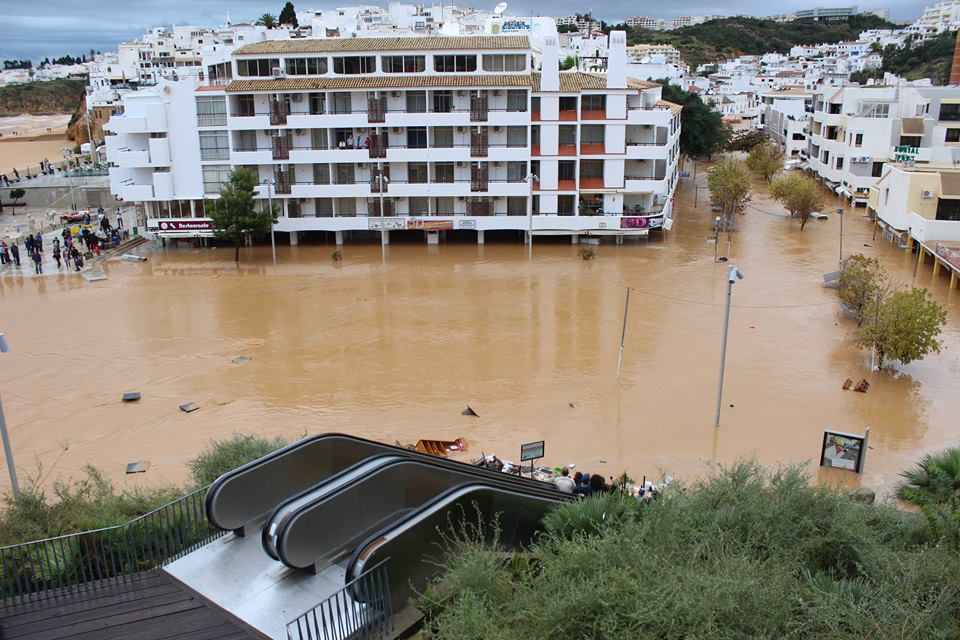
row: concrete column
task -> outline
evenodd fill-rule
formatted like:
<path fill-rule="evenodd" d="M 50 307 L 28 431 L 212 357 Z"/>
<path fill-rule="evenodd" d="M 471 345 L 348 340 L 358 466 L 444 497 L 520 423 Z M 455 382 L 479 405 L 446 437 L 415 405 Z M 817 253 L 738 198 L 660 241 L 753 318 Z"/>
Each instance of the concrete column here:
<path fill-rule="evenodd" d="M 428 245 L 439 245 L 439 232 L 435 231 L 428 231 L 426 234 L 426 241 Z"/>
<path fill-rule="evenodd" d="M 477 244 L 481 244 L 479 245 L 485 244 L 485 234 L 484 230 L 478 230 L 477 233 Z"/>
<path fill-rule="evenodd" d="M 908 235 L 906 247 L 907 249 L 908 250 L 912 249 L 914 240 L 912 236 Z"/>
<path fill-rule="evenodd" d="M 383 243 L 389 245 L 390 243 L 390 232 L 389 230 L 385 230 L 381 233 L 383 233 Z"/>
<path fill-rule="evenodd" d="M 343 245 L 344 243 L 343 231 L 335 231 L 335 243 L 338 247 L 339 246 Z"/>
<path fill-rule="evenodd" d="M 579 236 L 575 234 L 571 235 L 571 244 L 575 244 L 573 245 L 579 244 Z"/>
<path fill-rule="evenodd" d="M 951 271 L 950 283 L 949 284 L 949 289 L 953 289 L 956 288 L 957 276 L 957 275 L 956 271 Z"/>
<path fill-rule="evenodd" d="M 289 236 L 290 246 L 297 246 L 299 243 L 299 232 L 295 231 L 290 231 Z"/>
<path fill-rule="evenodd" d="M 933 276 L 935 277 L 939 275 L 940 268 L 941 264 L 940 260 L 935 257 L 934 256 L 933 272 Z"/>
<path fill-rule="evenodd" d="M 923 246 L 922 245 L 919 247 L 918 254 L 918 265 L 922 265 L 924 263 L 925 255 L 925 251 Z"/>

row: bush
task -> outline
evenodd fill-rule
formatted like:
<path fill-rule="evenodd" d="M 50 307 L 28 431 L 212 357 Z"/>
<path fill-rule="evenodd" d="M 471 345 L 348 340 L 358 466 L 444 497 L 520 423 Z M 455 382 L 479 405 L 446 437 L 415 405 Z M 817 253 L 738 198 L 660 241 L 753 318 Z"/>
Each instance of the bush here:
<path fill-rule="evenodd" d="M 858 503 L 836 489 L 813 486 L 797 468 L 766 471 L 753 461 L 725 467 L 686 489 L 674 484 L 656 500 L 639 508 L 621 501 L 626 516 L 598 520 L 597 513 L 614 504 L 593 500 L 561 506 L 546 519 L 545 531 L 527 551 L 529 571 L 514 571 L 499 550 L 473 543 L 462 564 L 457 554 L 448 554 L 446 573 L 434 584 L 443 585 L 444 598 L 431 601 L 427 629 L 433 638 L 487 638 L 521 629 L 525 638 L 741 638 L 902 637 L 903 629 L 918 637 L 957 637 L 960 632 L 960 557 L 924 528 L 922 515 L 901 513 L 891 506 Z"/>
<path fill-rule="evenodd" d="M 208 485 L 224 473 L 270 453 L 288 444 L 285 440 L 279 437 L 271 439 L 260 436 L 245 434 L 237 434 L 228 439 L 211 442 L 206 449 L 188 463 L 192 479 L 196 487 L 203 487 Z"/>

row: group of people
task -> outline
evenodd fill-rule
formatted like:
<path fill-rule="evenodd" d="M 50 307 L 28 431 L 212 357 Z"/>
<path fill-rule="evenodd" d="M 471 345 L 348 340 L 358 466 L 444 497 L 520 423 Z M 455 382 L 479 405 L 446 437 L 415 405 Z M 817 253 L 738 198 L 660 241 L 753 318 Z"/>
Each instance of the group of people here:
<path fill-rule="evenodd" d="M 607 483 L 602 475 L 577 471 L 571 478 L 569 468 L 564 467 L 554 482 L 559 492 L 586 497 L 593 495 L 612 492 L 616 489 L 612 483 Z M 657 486 L 649 482 L 638 488 L 637 499 L 647 501 L 654 499 L 658 494 Z"/>
<path fill-rule="evenodd" d="M 36 274 L 42 274 L 42 265 L 43 239 L 41 233 L 37 232 L 36 234 L 28 234 L 24 242 L 24 248 L 29 259 L 33 261 Z M 21 260 L 20 249 L 18 244 L 15 240 L 11 246 L 4 242 L 0 243 L 0 265 L 11 263 L 21 267 Z"/>
<path fill-rule="evenodd" d="M 349 134 L 346 139 L 343 139 L 338 142 L 338 149 L 369 149 L 370 145 L 370 139 L 368 135 L 358 136 L 356 140 L 355 140 L 352 134 Z"/>
<path fill-rule="evenodd" d="M 12 180 L 6 173 L 0 174 L 0 186 L 7 187 L 21 181 L 21 176 L 16 168 L 12 168 L 12 172 L 13 176 Z M 58 169 L 46 158 L 40 162 L 39 168 L 42 175 L 54 175 Z M 28 166 L 26 179 L 30 179 L 37 176 L 32 174 Z"/>

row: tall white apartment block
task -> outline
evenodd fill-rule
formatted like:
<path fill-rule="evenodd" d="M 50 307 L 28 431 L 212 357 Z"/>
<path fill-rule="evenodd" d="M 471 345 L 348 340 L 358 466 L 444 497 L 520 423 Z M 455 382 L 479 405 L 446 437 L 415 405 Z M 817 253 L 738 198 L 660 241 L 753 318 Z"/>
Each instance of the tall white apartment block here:
<path fill-rule="evenodd" d="M 802 153 L 806 153 L 808 146 L 807 138 L 808 124 L 808 117 L 813 105 L 813 92 L 799 87 L 792 87 L 767 92 L 760 94 L 761 112 L 760 117 L 769 138 L 780 146 L 788 160 L 799 162 Z"/>
<path fill-rule="evenodd" d="M 559 71 L 556 36 L 546 37 L 536 61 L 527 36 L 489 36 L 298 39 L 259 43 L 236 49 L 215 85 L 191 80 L 167 82 L 125 96 L 122 110 L 106 124 L 111 187 L 116 197 L 141 204 L 150 228 L 162 235 L 210 235 L 209 221 L 203 214 L 205 200 L 217 197 L 232 168 L 249 167 L 258 175 L 258 198 L 271 198 L 282 210 L 275 230 L 289 232 L 294 243 L 300 232 L 339 232 L 379 230 L 474 230 L 478 232 L 527 229 L 531 212 L 533 229 L 545 233 L 633 234 L 662 227 L 671 216 L 679 155 L 680 107 L 661 100 L 661 86 L 628 78 L 625 33 L 611 33 L 607 74 Z"/>
<path fill-rule="evenodd" d="M 824 89 L 815 96 L 809 134 L 809 167 L 832 188 L 857 204 L 866 204 L 871 188 L 881 177 L 885 161 L 904 160 L 915 166 L 931 163 L 952 163 L 960 158 L 956 153 L 960 148 L 960 86 L 937 87 L 884 86 L 880 87 L 850 87 Z"/>

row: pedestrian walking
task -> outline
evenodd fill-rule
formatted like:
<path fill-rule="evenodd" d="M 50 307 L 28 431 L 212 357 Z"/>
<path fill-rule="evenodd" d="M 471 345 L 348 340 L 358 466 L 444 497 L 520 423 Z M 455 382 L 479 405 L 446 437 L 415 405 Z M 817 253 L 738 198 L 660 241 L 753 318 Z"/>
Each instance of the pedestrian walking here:
<path fill-rule="evenodd" d="M 25 241 L 25 248 L 28 255 L 32 255 L 34 246 L 34 241 L 33 236 L 28 234 Z"/>
<path fill-rule="evenodd" d="M 119 208 L 118 208 L 116 216 L 116 227 L 119 229 L 123 229 L 123 222 L 122 213 Z"/>
<path fill-rule="evenodd" d="M 83 258 L 79 251 L 74 246 L 71 250 L 71 256 L 77 272 L 81 271 L 83 264 Z"/>
<path fill-rule="evenodd" d="M 3 242 L 0 245 L 0 265 L 4 265 L 9 262 L 8 251 L 7 243 Z"/>
<path fill-rule="evenodd" d="M 16 266 L 21 266 L 19 248 L 15 241 L 10 247 L 10 253 L 13 260 Z"/>
<path fill-rule="evenodd" d="M 52 255 L 56 262 L 58 270 L 61 268 L 61 251 L 59 245 L 55 243 L 53 248 Z"/>
<path fill-rule="evenodd" d="M 35 234 L 34 241 L 34 245 L 37 250 L 41 253 L 43 252 L 43 240 L 42 235 L 39 231 Z"/>
<path fill-rule="evenodd" d="M 42 256 L 40 252 L 35 250 L 31 255 L 31 257 L 35 265 L 35 274 L 38 275 L 42 274 Z"/>

